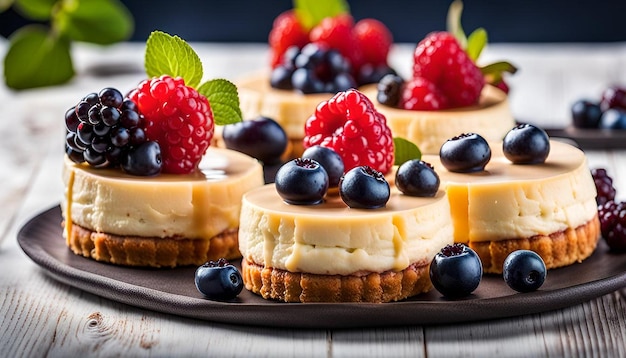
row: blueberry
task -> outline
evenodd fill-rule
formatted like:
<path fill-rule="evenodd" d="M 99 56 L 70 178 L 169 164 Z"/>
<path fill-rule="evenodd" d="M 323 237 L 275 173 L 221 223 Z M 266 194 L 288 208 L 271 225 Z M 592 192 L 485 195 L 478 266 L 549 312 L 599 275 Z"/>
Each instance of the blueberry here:
<path fill-rule="evenodd" d="M 318 93 L 322 93 L 326 91 L 325 84 L 319 79 L 317 77 L 314 70 L 305 68 L 298 68 L 293 72 L 292 79 L 292 87 L 300 92 L 304 94 Z"/>
<path fill-rule="evenodd" d="M 602 112 L 601 108 L 599 103 L 584 99 L 580 99 L 573 103 L 571 107 L 571 111 L 572 121 L 573 126 L 579 128 L 598 128 Z"/>
<path fill-rule="evenodd" d="M 317 145 L 308 148 L 303 152 L 302 157 L 312 159 L 318 162 L 327 172 L 329 179 L 329 187 L 337 187 L 340 179 L 344 172 L 344 164 L 340 155 L 330 148 Z"/>
<path fill-rule="evenodd" d="M 227 148 L 241 152 L 256 158 L 265 164 L 273 164 L 279 162 L 281 157 L 287 146 L 287 135 L 281 126 L 273 119 L 261 116 L 250 120 L 246 120 L 236 123 L 223 126 L 223 131 L 222 136 Z"/>
<path fill-rule="evenodd" d="M 129 174 L 141 176 L 152 176 L 160 173 L 162 165 L 162 160 L 160 147 L 158 143 L 153 141 L 147 141 L 130 150 L 122 161 L 121 165 L 123 170 Z"/>
<path fill-rule="evenodd" d="M 600 119 L 599 128 L 604 129 L 626 129 L 626 110 L 613 108 L 605 111 L 602 115 Z"/>
<path fill-rule="evenodd" d="M 442 165 L 451 172 L 471 172 L 482 171 L 491 158 L 491 150 L 486 140 L 481 136 L 475 133 L 465 133 L 447 140 L 441 147 L 439 153 Z"/>
<path fill-rule="evenodd" d="M 296 158 L 282 165 L 278 170 L 275 177 L 275 184 L 277 192 L 286 203 L 298 205 L 312 205 L 321 203 L 328 190 L 329 182 L 328 175 L 323 167 L 317 161 L 307 158 Z"/>
<path fill-rule="evenodd" d="M 473 292 L 478 286 L 482 278 L 483 270 L 481 260 L 475 251 L 463 244 L 458 243 L 447 245 L 438 252 L 431 262 L 430 269 L 430 278 L 435 289 L 448 298 L 458 298 L 467 296 Z"/>
<path fill-rule="evenodd" d="M 377 99 L 379 103 L 392 107 L 397 107 L 401 96 L 401 90 L 404 83 L 403 78 L 397 75 L 393 74 L 388 74 L 383 77 L 377 84 Z"/>
<path fill-rule="evenodd" d="M 397 75 L 396 71 L 392 68 L 385 64 L 379 65 L 377 66 L 367 63 L 360 67 L 357 76 L 357 81 L 359 85 L 363 85 L 367 84 L 378 83 L 381 79 L 387 75 Z"/>
<path fill-rule="evenodd" d="M 342 199 L 349 207 L 354 208 L 373 209 L 380 208 L 385 206 L 390 197 L 390 187 L 383 174 L 368 166 L 357 166 L 344 174 L 340 180 L 339 185 L 339 192 Z"/>
<path fill-rule="evenodd" d="M 241 275 L 237 268 L 224 259 L 220 259 L 217 261 L 210 261 L 198 267 L 195 272 L 195 285 L 199 292 L 209 299 L 222 300 L 227 300 L 235 298 L 243 290 L 243 280 Z"/>
<path fill-rule="evenodd" d="M 502 147 L 505 157 L 515 164 L 531 164 L 544 163 L 549 154 L 550 150 L 550 142 L 548 134 L 542 129 L 530 124 L 519 124 L 508 132 L 505 136 L 503 142 Z"/>
<path fill-rule="evenodd" d="M 279 66 L 272 70 L 270 77 L 270 83 L 271 87 L 279 89 L 289 90 L 293 89 L 292 81 L 293 69 L 289 68 L 286 66 Z"/>
<path fill-rule="evenodd" d="M 406 195 L 422 197 L 432 197 L 437 193 L 440 183 L 440 179 L 431 164 L 423 161 L 415 159 L 416 160 L 410 160 L 400 165 L 396 173 L 395 182 L 397 188 Z"/>
<path fill-rule="evenodd" d="M 503 269 L 503 277 L 508 286 L 519 292 L 527 292 L 534 291 L 543 285 L 547 274 L 545 263 L 537 253 L 529 250 L 516 250 L 508 255 L 504 262 Z"/>

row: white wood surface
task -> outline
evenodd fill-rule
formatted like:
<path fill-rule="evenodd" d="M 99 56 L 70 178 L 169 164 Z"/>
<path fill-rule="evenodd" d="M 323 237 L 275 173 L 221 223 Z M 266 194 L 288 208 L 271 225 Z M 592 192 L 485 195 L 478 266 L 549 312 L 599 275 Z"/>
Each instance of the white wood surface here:
<path fill-rule="evenodd" d="M 107 86 L 130 88 L 144 77 L 141 72 L 104 77 L 93 76 L 93 69 L 113 65 L 142 70 L 143 48 L 141 44 L 122 44 L 107 48 L 80 46 L 75 49 L 75 64 L 80 74 L 71 84 L 54 88 L 15 92 L 0 86 L 0 262 L 0 357 L 128 356 L 305 357 L 465 357 L 509 356 L 530 357 L 626 357 L 626 288 L 583 304 L 547 313 L 499 320 L 452 325 L 340 330 L 296 330 L 250 327 L 212 323 L 143 310 L 98 297 L 55 281 L 49 277 L 21 251 L 16 241 L 17 232 L 24 222 L 37 213 L 59 203 L 62 193 L 60 173 L 63 150 L 63 114 L 80 96 Z M 581 96 L 597 97 L 603 87 L 611 83 L 626 83 L 626 44 L 584 45 L 524 45 L 502 44 L 491 46 L 484 55 L 485 60 L 508 58 L 521 68 L 518 74 L 511 78 L 513 111 L 516 116 L 546 126 L 567 125 L 569 104 Z M 206 78 L 224 77 L 232 80 L 265 66 L 266 48 L 261 45 L 193 44 L 203 60 Z M 589 151 L 588 155 L 590 167 L 606 167 L 614 178 L 620 199 L 626 200 L 626 151 Z M 410 69 L 412 45 L 398 45 L 392 53 L 392 62 L 402 74 Z M 7 44 L 0 43 L 0 53 L 4 53 Z"/>

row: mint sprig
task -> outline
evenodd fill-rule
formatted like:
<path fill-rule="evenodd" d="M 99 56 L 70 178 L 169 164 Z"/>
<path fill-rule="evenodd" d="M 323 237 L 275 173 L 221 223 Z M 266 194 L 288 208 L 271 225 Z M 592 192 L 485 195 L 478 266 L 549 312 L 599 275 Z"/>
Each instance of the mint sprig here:
<path fill-rule="evenodd" d="M 204 83 L 198 88 L 198 92 L 206 97 L 209 102 L 214 115 L 214 120 L 216 125 L 223 125 L 236 123 L 242 121 L 242 113 L 241 111 L 237 88 L 234 84 L 224 79 L 215 79 Z"/>
<path fill-rule="evenodd" d="M 237 87 L 227 79 L 214 79 L 201 84 L 203 73 L 203 67 L 200 58 L 191 46 L 184 40 L 177 36 L 173 36 L 161 31 L 153 31 L 146 42 L 145 63 L 146 74 L 150 77 L 157 77 L 163 75 L 169 75 L 173 77 L 182 77 L 187 86 L 196 88 L 198 92 L 207 98 L 212 109 L 215 125 L 221 125 L 230 124 L 242 121 L 242 116 Z"/>
<path fill-rule="evenodd" d="M 421 159 L 422 155 L 421 151 L 416 144 L 403 138 L 397 137 L 393 137 L 394 147 L 394 165 L 400 165 L 410 160 L 417 159 Z"/>
<path fill-rule="evenodd" d="M 203 77 L 203 70 L 200 58 L 190 45 L 178 36 L 173 36 L 160 31 L 153 31 L 149 36 L 146 43 L 145 60 L 144 64 L 146 72 L 149 77 L 157 77 L 163 75 L 169 75 L 173 77 L 180 77 L 184 79 L 186 85 L 194 88 L 198 86 Z"/>
<path fill-rule="evenodd" d="M 294 11 L 300 23 L 303 27 L 307 31 L 314 27 L 326 17 L 333 17 L 345 13 L 349 13 L 349 4 L 344 0 L 293 0 L 294 6 Z"/>

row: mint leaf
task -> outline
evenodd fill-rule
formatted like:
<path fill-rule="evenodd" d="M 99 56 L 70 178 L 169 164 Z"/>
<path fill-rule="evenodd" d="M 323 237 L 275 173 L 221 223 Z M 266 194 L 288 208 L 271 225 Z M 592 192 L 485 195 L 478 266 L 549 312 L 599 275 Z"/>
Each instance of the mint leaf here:
<path fill-rule="evenodd" d="M 349 4 L 344 0 L 294 0 L 294 11 L 304 29 L 308 31 L 315 26 L 322 20 L 327 17 L 332 17 L 344 13 L 349 13 Z"/>
<path fill-rule="evenodd" d="M 213 111 L 214 120 L 216 125 L 223 125 L 235 123 L 242 121 L 242 113 L 241 111 L 237 88 L 234 84 L 227 80 L 223 79 L 214 79 L 204 83 L 198 88 L 198 92 L 207 98 Z"/>
<path fill-rule="evenodd" d="M 43 21 L 51 18 L 52 11 L 57 0 L 15 0 L 15 9 L 21 14 L 25 17 L 30 19 Z M 1 1 L 0 2 L 0 9 L 2 8 Z"/>
<path fill-rule="evenodd" d="M 74 76 L 74 70 L 70 54 L 70 45 L 69 40 L 48 33 L 47 28 L 39 25 L 29 25 L 15 32 L 11 39 L 8 51 L 4 59 L 4 73 L 6 85 L 10 88 L 17 89 L 22 89 L 40 87 L 65 83 Z"/>
<path fill-rule="evenodd" d="M 400 165 L 407 161 L 415 159 L 421 159 L 422 155 L 421 151 L 414 143 L 407 140 L 403 138 L 397 137 L 393 137 L 394 147 L 394 165 Z"/>
<path fill-rule="evenodd" d="M 478 28 L 472 32 L 468 38 L 466 51 L 469 57 L 476 63 L 476 62 L 488 41 L 487 31 L 483 28 Z"/>
<path fill-rule="evenodd" d="M 203 69 L 201 61 L 199 57 L 189 44 L 179 37 L 170 35 L 160 31 L 155 31 L 150 34 L 146 43 L 145 62 L 145 66 L 146 72 L 149 77 L 157 77 L 163 75 L 169 75 L 173 77 L 182 77 L 187 86 L 195 88 L 199 85 L 203 75 Z"/>
<path fill-rule="evenodd" d="M 114 43 L 128 39 L 134 30 L 134 22 L 131 14 L 127 8 L 118 0 L 77 0 L 73 1 L 61 1 L 57 11 L 53 13 L 52 21 L 52 27 L 73 40 L 105 45 Z"/>
<path fill-rule="evenodd" d="M 465 49 L 467 45 L 467 39 L 464 31 L 461 25 L 461 18 L 463 7 L 462 1 L 458 0 L 454 0 L 450 5 L 447 16 L 447 31 L 453 35 L 457 40 L 462 48 Z"/>

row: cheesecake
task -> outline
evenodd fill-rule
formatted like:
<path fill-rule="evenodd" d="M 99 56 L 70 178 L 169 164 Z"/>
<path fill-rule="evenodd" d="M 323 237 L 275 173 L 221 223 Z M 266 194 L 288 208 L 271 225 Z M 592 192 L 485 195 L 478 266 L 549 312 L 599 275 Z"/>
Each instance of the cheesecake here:
<path fill-rule="evenodd" d="M 338 195 L 329 195 L 321 205 L 290 205 L 281 200 L 273 183 L 247 192 L 243 197 L 239 235 L 239 247 L 242 254 L 242 275 L 247 289 L 268 299 L 290 302 L 385 302 L 401 300 L 431 290 L 428 266 L 436 252 L 453 240 L 453 230 L 449 210 L 449 203 L 444 192 L 440 191 L 432 198 L 407 197 L 393 187 L 386 207 L 378 209 L 350 209 Z"/>
<path fill-rule="evenodd" d="M 450 213 L 454 228 L 454 241 L 467 244 L 478 253 L 482 261 L 485 273 L 501 273 L 505 257 L 514 250 L 527 249 L 537 252 L 542 258 L 549 269 L 565 266 L 582 261 L 593 253 L 600 235 L 600 226 L 596 201 L 596 189 L 584 152 L 568 144 L 552 140 L 550 144 L 550 152 L 544 164 L 513 164 L 503 155 L 501 142 L 490 143 L 492 156 L 484 171 L 469 173 L 459 173 L 448 171 L 442 164 L 438 155 L 426 155 L 422 158 L 433 165 L 441 180 L 441 186 L 445 189 L 450 205 Z"/>
<path fill-rule="evenodd" d="M 66 156 L 63 165 L 64 198 L 61 202 L 64 229 L 63 234 L 67 244 L 74 253 L 100 261 L 130 266 L 173 267 L 187 265 L 199 265 L 207 261 L 222 258 L 232 259 L 240 257 L 237 240 L 242 196 L 247 191 L 264 184 L 262 165 L 258 161 L 241 153 L 225 149 L 209 148 L 196 170 L 189 174 L 162 174 L 152 177 L 145 177 L 129 175 L 118 169 L 93 168 L 85 163 L 77 164 Z"/>
<path fill-rule="evenodd" d="M 508 131 L 516 124 L 512 114 L 507 94 L 501 90 L 491 85 L 484 85 L 477 104 L 470 106 L 450 109 L 434 110 L 427 111 L 423 110 L 407 110 L 393 107 L 375 102 L 377 110 L 385 116 L 394 136 L 406 139 L 417 145 L 424 154 L 437 154 L 442 144 L 447 140 L 461 133 L 473 132 L 479 134 L 489 142 L 496 142 L 501 141 Z M 378 90 L 375 85 L 367 85 L 360 90 L 370 98 L 376 98 Z"/>

